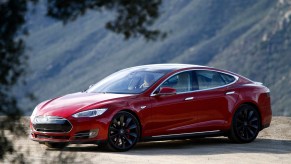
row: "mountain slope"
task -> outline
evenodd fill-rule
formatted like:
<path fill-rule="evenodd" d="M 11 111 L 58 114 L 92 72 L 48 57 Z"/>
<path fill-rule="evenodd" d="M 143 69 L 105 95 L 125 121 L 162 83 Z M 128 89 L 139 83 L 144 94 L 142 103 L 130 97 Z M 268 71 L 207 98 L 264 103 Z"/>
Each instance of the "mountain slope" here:
<path fill-rule="evenodd" d="M 291 95 L 290 86 L 291 73 L 290 65 L 291 61 L 290 54 L 290 19 L 290 6 L 289 1 L 279 1 L 267 0 L 263 1 L 243 0 L 236 1 L 226 0 L 199 0 L 195 1 L 181 0 L 163 1 L 162 14 L 156 23 L 156 27 L 168 32 L 168 36 L 165 40 L 156 42 L 146 42 L 140 39 L 132 39 L 125 41 L 120 37 L 104 29 L 104 23 L 112 18 L 112 14 L 107 12 L 97 13 L 89 12 L 83 17 L 65 26 L 60 23 L 43 16 L 44 8 L 40 5 L 37 9 L 36 14 L 29 15 L 28 28 L 33 29 L 26 41 L 30 48 L 30 70 L 27 77 L 28 86 L 22 89 L 33 91 L 39 101 L 72 92 L 83 90 L 88 86 L 111 73 L 123 68 L 137 65 L 155 63 L 187 63 L 208 65 L 226 69 L 239 73 L 256 81 L 261 81 L 271 88 L 274 114 L 291 116 L 287 106 L 291 106 L 291 100 L 287 99 Z"/>
<path fill-rule="evenodd" d="M 286 115 L 290 116 L 291 112 L 289 108 L 291 104 L 290 98 L 291 90 L 290 85 L 291 87 L 291 52 L 291 44 L 290 40 L 291 36 L 291 24 L 290 20 L 291 8 L 284 3 L 279 3 L 264 16 L 254 27 L 245 32 L 245 34 L 233 41 L 231 45 L 215 56 L 215 58 L 208 64 L 218 67 L 229 69 L 241 73 L 250 78 L 256 81 L 260 81 L 270 88 L 271 92 L 274 113 L 278 115 Z M 230 62 L 236 64 L 227 64 Z M 262 31 L 261 27 L 265 27 Z"/>

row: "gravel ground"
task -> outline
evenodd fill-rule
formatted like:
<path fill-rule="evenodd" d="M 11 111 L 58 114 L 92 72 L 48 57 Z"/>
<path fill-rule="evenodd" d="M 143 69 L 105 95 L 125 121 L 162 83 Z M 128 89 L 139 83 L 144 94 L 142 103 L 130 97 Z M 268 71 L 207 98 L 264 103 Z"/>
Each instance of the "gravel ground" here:
<path fill-rule="evenodd" d="M 282 163 L 291 164 L 291 117 L 273 117 L 273 119 L 270 127 L 261 131 L 258 137 L 254 142 L 247 144 L 233 144 L 226 137 L 221 137 L 197 139 L 179 140 L 139 143 L 131 150 L 127 152 L 107 152 L 98 148 L 98 146 L 89 144 L 87 145 L 70 145 L 61 151 L 47 148 L 45 145 L 39 144 L 30 140 L 27 137 L 19 138 L 13 142 L 17 148 L 17 153 L 23 153 L 26 160 L 30 163 L 102 163 L 137 163 L 141 164 L 160 163 L 179 163 L 184 164 L 191 163 L 245 163 Z M 13 155 L 8 155 L 5 160 L 0 162 L 9 163 Z M 11 134 L 9 137 L 13 137 Z"/>

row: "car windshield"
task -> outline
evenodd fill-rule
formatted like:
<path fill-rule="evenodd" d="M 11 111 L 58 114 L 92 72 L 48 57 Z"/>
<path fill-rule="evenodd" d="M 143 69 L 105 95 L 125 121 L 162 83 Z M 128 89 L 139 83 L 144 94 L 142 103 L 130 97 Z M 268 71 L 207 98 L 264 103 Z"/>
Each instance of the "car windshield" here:
<path fill-rule="evenodd" d="M 160 71 L 157 71 L 135 70 L 137 69 L 125 69 L 127 70 L 122 70 L 111 75 L 105 78 L 94 85 L 85 92 L 94 93 L 107 93 L 128 94 L 137 94 L 142 92 L 149 88 L 151 86 L 159 79 L 164 75 L 167 73 L 163 71 L 159 72 Z"/>

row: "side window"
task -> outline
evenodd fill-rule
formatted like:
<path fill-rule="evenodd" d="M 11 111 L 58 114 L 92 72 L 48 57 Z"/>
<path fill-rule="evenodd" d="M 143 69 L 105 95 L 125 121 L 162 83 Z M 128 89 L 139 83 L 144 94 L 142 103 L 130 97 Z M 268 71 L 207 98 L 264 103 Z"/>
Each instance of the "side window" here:
<path fill-rule="evenodd" d="M 199 90 L 208 89 L 209 89 L 221 86 L 226 85 L 226 84 L 225 80 L 221 77 L 220 73 L 214 71 L 198 70 L 196 71 L 195 71 L 198 84 L 198 85 Z"/>
<path fill-rule="evenodd" d="M 160 86 L 163 87 L 171 87 L 175 89 L 176 89 L 177 93 L 186 92 L 191 91 L 192 86 L 191 81 L 191 71 L 187 71 L 189 72 L 183 72 L 173 76 L 166 81 Z"/>
<path fill-rule="evenodd" d="M 233 76 L 222 73 L 220 73 L 221 76 L 226 83 L 227 84 L 229 84 L 235 81 L 236 80 L 234 76 L 233 78 Z"/>

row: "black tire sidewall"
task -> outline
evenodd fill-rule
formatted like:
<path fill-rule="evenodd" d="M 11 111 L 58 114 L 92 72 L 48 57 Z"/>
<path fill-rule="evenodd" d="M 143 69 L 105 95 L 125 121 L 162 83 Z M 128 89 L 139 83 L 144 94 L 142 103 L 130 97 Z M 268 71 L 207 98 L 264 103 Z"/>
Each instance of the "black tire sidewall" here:
<path fill-rule="evenodd" d="M 256 139 L 257 136 L 260 130 L 261 123 L 260 115 L 256 108 L 253 107 L 253 106 L 246 104 L 242 104 L 236 111 L 233 117 L 232 123 L 231 130 L 229 138 L 234 141 L 238 143 L 247 143 L 251 142 Z M 246 140 L 240 137 L 238 130 L 236 129 L 236 125 L 237 121 L 236 120 L 240 112 L 244 111 L 242 110 L 252 110 L 255 114 L 257 116 L 258 122 L 258 129 L 255 135 L 250 139 Z"/>
<path fill-rule="evenodd" d="M 116 114 L 115 114 L 110 123 L 108 130 L 108 134 L 107 147 L 109 150 L 116 151 L 127 151 L 135 146 L 138 141 L 140 137 L 140 131 L 141 133 L 139 121 L 137 119 L 134 115 L 128 112 L 124 111 L 121 111 Z M 129 115 L 133 120 L 136 123 L 137 127 L 137 138 L 133 144 L 129 147 L 124 149 L 121 149 L 115 146 L 112 142 L 109 136 L 110 136 L 110 127 L 112 124 L 114 119 L 119 117 L 120 116 L 122 115 Z"/>

